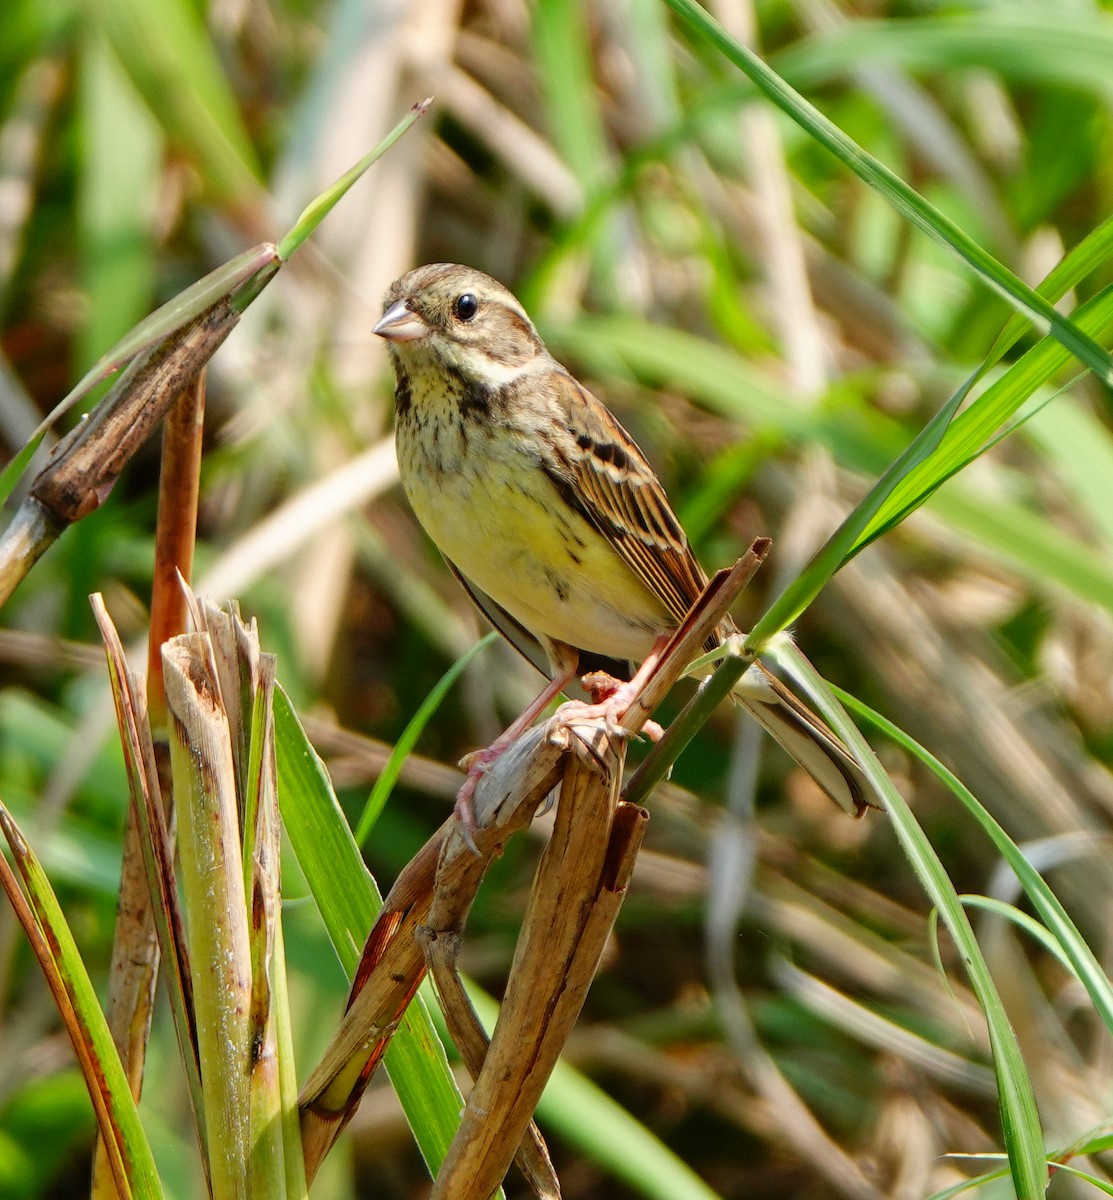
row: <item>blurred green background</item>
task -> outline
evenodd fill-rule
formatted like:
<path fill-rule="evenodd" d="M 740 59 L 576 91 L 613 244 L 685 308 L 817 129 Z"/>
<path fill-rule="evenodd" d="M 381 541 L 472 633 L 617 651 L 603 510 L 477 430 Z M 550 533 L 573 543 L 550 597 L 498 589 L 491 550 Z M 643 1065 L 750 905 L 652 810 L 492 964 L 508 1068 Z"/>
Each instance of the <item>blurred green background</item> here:
<path fill-rule="evenodd" d="M 448 664 L 480 635 L 480 624 L 405 508 L 390 453 L 391 385 L 383 348 L 369 333 L 389 281 L 421 261 L 460 260 L 497 275 L 523 298 L 555 352 L 621 416 L 657 467 L 706 567 L 729 564 L 756 533 L 774 536 L 774 555 L 746 601 L 750 618 L 792 577 L 883 469 L 986 354 L 1010 312 L 959 260 L 928 240 L 785 117 L 758 103 L 744 78 L 655 0 L 424 2 L 281 0 L 4 0 L 0 21 L 0 439 L 10 455 L 90 364 L 149 310 L 251 243 L 282 234 L 307 201 L 381 138 L 414 101 L 434 94 L 431 111 L 362 181 L 246 316 L 211 367 L 196 586 L 253 612 L 350 812 L 357 813 L 391 743 Z M 724 1197 L 924 1197 L 990 1165 L 942 1157 L 997 1152 L 1002 1144 L 983 1024 L 945 938 L 937 971 L 925 897 L 879 813 L 855 823 L 832 808 L 777 750 L 756 743 L 726 710 L 696 740 L 654 802 L 646 854 L 568 1056 Z M 1071 367 L 1056 383 L 1064 390 L 900 528 L 843 569 L 797 626 L 797 639 L 827 677 L 884 712 L 951 766 L 1045 872 L 1100 956 L 1113 926 L 1110 816 L 1113 811 L 1113 449 L 1109 391 Z M 718 0 L 709 9 L 834 121 L 1032 285 L 1111 211 L 1113 13 L 1095 3 L 887 4 Z M 0 619 L 0 792 L 47 863 L 96 980 L 107 968 L 126 787 L 87 593 L 101 590 L 126 637 L 142 639 L 149 604 L 158 449 L 152 442 L 101 510 L 67 533 L 21 586 Z M 84 1188 L 93 1117 L 42 981 L 6 908 L 0 925 L 0 1197 L 72 1196 Z M 1032 1072 L 1049 1146 L 1063 1146 L 1113 1113 L 1113 1044 L 1072 975 L 1000 916 L 980 912 L 975 924 Z M 426 733 L 367 850 L 384 887 L 447 813 L 458 777 L 447 763 L 492 737 L 537 682 L 507 649 L 479 656 Z M 419 1197 L 428 1183 L 384 1077 L 315 1186 L 315 1196 Z M 962 891 L 1017 901 L 1016 885 L 987 842 L 930 775 L 880 741 L 877 746 Z M 308 1070 L 338 1018 L 345 982 L 291 863 L 286 911 L 298 1048 Z M 538 844 L 522 840 L 491 873 L 469 923 L 464 967 L 496 994 L 505 975 Z M 143 1109 L 170 1195 L 201 1195 L 170 1031 L 159 1023 Z M 553 1153 L 568 1198 L 643 1195 L 556 1118 Z M 1113 280 L 1101 263 L 1065 301 L 1068 312 Z M 1057 1174 L 1052 1195 L 1093 1195 L 1092 1186 Z"/>

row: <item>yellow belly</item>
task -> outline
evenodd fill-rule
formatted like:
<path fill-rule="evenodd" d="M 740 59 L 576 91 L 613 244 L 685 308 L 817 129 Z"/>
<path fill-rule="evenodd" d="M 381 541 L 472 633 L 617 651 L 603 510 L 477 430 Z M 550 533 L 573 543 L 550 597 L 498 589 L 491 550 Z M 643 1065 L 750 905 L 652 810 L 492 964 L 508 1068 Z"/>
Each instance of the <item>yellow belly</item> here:
<path fill-rule="evenodd" d="M 638 579 L 601 534 L 568 506 L 526 447 L 501 432 L 494 438 L 473 428 L 465 439 L 450 447 L 441 442 L 433 456 L 427 438 L 401 423 L 396 437 L 403 484 L 416 515 L 438 548 L 466 577 L 509 612 L 534 635 L 612 657 L 640 660 L 649 652 L 657 635 L 675 625 L 663 605 Z"/>

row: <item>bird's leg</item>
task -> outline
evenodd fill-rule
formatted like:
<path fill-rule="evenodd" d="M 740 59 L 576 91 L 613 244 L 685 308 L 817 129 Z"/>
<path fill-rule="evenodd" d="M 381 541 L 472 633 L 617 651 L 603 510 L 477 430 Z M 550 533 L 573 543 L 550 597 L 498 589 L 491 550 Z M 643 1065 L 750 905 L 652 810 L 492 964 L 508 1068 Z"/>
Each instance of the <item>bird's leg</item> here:
<path fill-rule="evenodd" d="M 596 672 L 584 677 L 583 683 L 594 699 L 593 703 L 570 701 L 557 710 L 559 715 L 575 719 L 603 719 L 611 736 L 630 736 L 630 732 L 623 727 L 620 720 L 655 670 L 663 651 L 669 643 L 671 635 L 660 636 L 632 679 L 627 682 L 617 680 L 603 672 Z M 642 730 L 650 740 L 656 742 L 663 736 L 663 729 L 658 723 L 646 720 Z"/>
<path fill-rule="evenodd" d="M 479 781 L 506 749 L 524 733 L 537 717 L 568 684 L 575 676 L 578 666 L 578 652 L 573 652 L 571 656 L 565 655 L 554 666 L 554 676 L 539 694 L 498 738 L 487 747 L 468 753 L 459 760 L 459 765 L 467 771 L 467 776 L 456 797 L 455 812 L 461 823 L 465 840 L 472 849 L 477 850 L 474 839 L 477 828 L 474 806 L 474 794 Z"/>

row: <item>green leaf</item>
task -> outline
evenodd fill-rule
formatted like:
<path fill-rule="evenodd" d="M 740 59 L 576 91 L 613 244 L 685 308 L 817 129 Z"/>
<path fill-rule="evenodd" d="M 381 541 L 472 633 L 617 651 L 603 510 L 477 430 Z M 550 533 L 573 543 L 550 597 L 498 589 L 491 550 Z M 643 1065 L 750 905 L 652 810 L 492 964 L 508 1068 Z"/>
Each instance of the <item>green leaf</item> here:
<path fill-rule="evenodd" d="M 933 755 L 893 723 L 849 694 L 835 687 L 834 692 L 846 706 L 873 725 L 928 767 L 974 818 L 1014 873 L 1046 928 L 1054 938 L 1073 971 L 1082 983 L 1103 1022 L 1113 1033 L 1113 985 L 1085 940 L 1050 887 L 1000 825 L 961 781 Z"/>
<path fill-rule="evenodd" d="M 499 633 L 492 631 L 461 656 L 445 673 L 428 694 L 397 740 L 373 788 L 356 825 L 355 838 L 357 845 L 363 846 L 388 800 L 404 765 L 429 721 L 437 711 L 448 692 L 464 670 L 479 653 L 498 639 Z"/>
<path fill-rule="evenodd" d="M 1042 332 L 1048 331 L 1102 380 L 1113 385 L 1113 358 L 1069 320 L 1057 313 L 1053 306 L 974 242 L 972 238 L 889 169 L 863 149 L 774 72 L 757 55 L 736 40 L 694 0 L 667 0 L 670 6 L 739 69 L 743 71 L 768 98 L 873 189 L 885 198 L 904 218 L 967 264 L 989 286 L 1032 322 Z"/>
<path fill-rule="evenodd" d="M 279 259 L 285 263 L 319 225 L 324 218 L 368 168 L 396 143 L 411 126 L 426 112 L 432 101 L 432 96 L 414 105 L 406 116 L 387 134 L 385 138 L 328 188 L 308 204 L 293 226 L 280 241 L 277 252 Z"/>
<path fill-rule="evenodd" d="M 1033 394 L 1037 388 L 1068 363 L 1069 356 L 1063 346 L 1050 338 L 1045 338 L 1025 354 L 951 423 L 935 453 L 916 464 L 903 475 L 855 543 L 854 552 L 866 545 L 917 507 L 943 482 L 975 457 L 991 437 Z M 1079 327 L 1098 336 L 1106 336 L 1113 327 L 1113 287 L 1109 287 L 1077 310 L 1074 317 Z"/>
<path fill-rule="evenodd" d="M 344 970 L 351 979 L 358 964 L 362 946 L 381 904 L 381 895 L 367 870 L 331 787 L 324 765 L 311 745 L 283 689 L 275 687 L 274 710 L 280 809 L 290 842 Z M 455 1132 L 463 1104 L 443 1048 L 419 996 L 409 1006 L 387 1050 L 385 1064 L 431 1175 L 435 1176 Z"/>
<path fill-rule="evenodd" d="M 39 962 L 48 979 L 76 1050 L 109 1155 L 117 1157 L 133 1196 L 153 1200 L 163 1195 L 151 1151 L 107 1022 L 61 907 L 38 860 L 4 805 L 0 802 L 0 823 L 25 886 L 30 906 L 22 915 L 29 938 L 37 931 L 26 927 L 27 921 L 33 921 L 43 940 L 38 945 Z M 0 870 L 13 885 L 8 864 L 0 864 Z"/>
<path fill-rule="evenodd" d="M 786 639 L 776 643 L 774 655 L 815 704 L 857 759 L 877 799 L 883 804 L 904 854 L 951 934 L 986 1020 L 996 1078 L 1003 1134 L 1013 1180 L 1018 1196 L 1030 1200 L 1043 1195 L 1048 1179 L 1043 1136 L 1032 1085 L 1011 1024 L 957 892 L 942 863 L 907 804 L 825 682 L 796 647 Z"/>

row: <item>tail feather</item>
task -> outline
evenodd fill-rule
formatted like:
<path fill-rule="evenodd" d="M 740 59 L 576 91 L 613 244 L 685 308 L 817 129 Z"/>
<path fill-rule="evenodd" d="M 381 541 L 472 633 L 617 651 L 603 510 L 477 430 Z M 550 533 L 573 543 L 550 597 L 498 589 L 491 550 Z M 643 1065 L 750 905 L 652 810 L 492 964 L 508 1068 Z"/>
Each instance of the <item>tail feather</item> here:
<path fill-rule="evenodd" d="M 835 733 L 782 683 L 759 663 L 754 663 L 735 687 L 734 696 L 813 780 L 843 810 L 856 817 L 873 805 L 867 797 L 864 780 L 859 767 Z"/>

